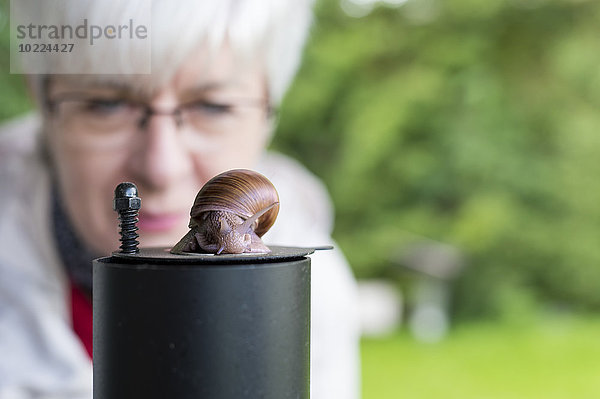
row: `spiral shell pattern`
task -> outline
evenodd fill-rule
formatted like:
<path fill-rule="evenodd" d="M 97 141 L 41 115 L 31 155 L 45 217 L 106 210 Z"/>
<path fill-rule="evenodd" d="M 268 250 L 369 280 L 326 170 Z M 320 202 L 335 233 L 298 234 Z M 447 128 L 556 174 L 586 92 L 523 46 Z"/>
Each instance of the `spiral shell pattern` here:
<path fill-rule="evenodd" d="M 192 221 L 200 225 L 200 216 L 203 212 L 212 211 L 222 211 L 231 212 L 245 220 L 273 203 L 278 203 L 258 219 L 253 230 L 260 237 L 266 233 L 274 223 L 279 211 L 279 196 L 273 184 L 263 175 L 255 171 L 244 169 L 234 169 L 222 173 L 214 177 L 205 184 L 197 195 L 190 213 Z"/>

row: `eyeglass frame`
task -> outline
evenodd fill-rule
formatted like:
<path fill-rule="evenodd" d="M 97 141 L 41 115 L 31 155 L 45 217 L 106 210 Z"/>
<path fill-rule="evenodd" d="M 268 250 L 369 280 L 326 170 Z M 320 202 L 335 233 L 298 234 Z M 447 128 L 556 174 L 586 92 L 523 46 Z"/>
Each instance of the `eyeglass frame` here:
<path fill-rule="evenodd" d="M 158 110 L 152 106 L 142 101 L 123 99 L 122 101 L 128 104 L 141 108 L 143 112 L 137 124 L 139 129 L 144 129 L 152 116 L 156 115 L 173 116 L 177 127 L 179 128 L 183 125 L 183 121 L 181 117 L 182 110 L 193 104 L 201 103 L 201 101 L 196 100 L 180 104 L 170 111 Z M 94 99 L 84 94 L 73 93 L 56 99 L 52 99 L 46 95 L 45 105 L 48 112 L 52 114 L 56 113 L 57 106 L 61 103 L 72 101 L 87 101 L 93 103 Z M 237 104 L 226 104 L 230 107 L 236 107 L 241 105 L 252 106 L 257 106 L 264 107 L 267 114 L 267 119 L 273 119 L 277 114 L 277 109 L 270 104 L 266 100 L 260 99 L 247 99 L 241 104 L 238 99 Z M 210 103 L 208 100 L 206 103 Z"/>

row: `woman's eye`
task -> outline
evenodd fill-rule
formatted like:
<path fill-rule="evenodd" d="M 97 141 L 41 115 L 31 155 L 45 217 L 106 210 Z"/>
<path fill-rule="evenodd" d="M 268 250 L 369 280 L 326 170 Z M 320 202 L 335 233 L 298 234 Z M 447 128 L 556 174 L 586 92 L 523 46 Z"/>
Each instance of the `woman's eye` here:
<path fill-rule="evenodd" d="M 111 114 L 125 111 L 129 108 L 129 104 L 125 101 L 116 99 L 93 99 L 87 101 L 85 105 L 85 111 L 92 113 L 103 114 Z"/>
<path fill-rule="evenodd" d="M 204 101 L 200 101 L 191 104 L 188 106 L 190 110 L 207 114 L 225 114 L 231 112 L 232 106 L 228 104 L 222 103 Z"/>

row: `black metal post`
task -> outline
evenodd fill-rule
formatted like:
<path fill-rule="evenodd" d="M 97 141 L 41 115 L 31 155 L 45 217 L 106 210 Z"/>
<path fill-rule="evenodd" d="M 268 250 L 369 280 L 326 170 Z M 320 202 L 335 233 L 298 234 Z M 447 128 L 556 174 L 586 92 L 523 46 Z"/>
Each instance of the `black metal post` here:
<path fill-rule="evenodd" d="M 95 260 L 93 265 L 94 349 L 94 399 L 145 398 L 182 398 L 238 399 L 243 398 L 309 398 L 310 298 L 310 259 L 306 257 L 268 262 L 249 263 L 240 255 L 242 262 L 212 263 L 205 261 L 196 264 L 171 258 L 149 260 L 130 257 L 114 256 Z"/>

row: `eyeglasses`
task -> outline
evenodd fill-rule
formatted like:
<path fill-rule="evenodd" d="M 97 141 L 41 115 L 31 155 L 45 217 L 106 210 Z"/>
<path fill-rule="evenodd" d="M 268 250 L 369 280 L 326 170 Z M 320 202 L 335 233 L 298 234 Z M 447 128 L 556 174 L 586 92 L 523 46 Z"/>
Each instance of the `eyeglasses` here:
<path fill-rule="evenodd" d="M 92 97 L 81 94 L 67 94 L 47 101 L 48 110 L 59 117 L 63 124 L 62 128 L 66 137 L 74 144 L 89 148 L 112 148 L 124 145 L 147 126 L 152 116 L 172 116 L 188 148 L 192 150 L 206 149 L 209 144 L 219 140 L 223 140 L 233 135 L 240 135 L 253 123 L 257 123 L 272 116 L 275 110 L 264 100 L 240 98 L 225 102 L 208 101 L 203 99 L 191 101 L 175 107 L 172 111 L 158 110 L 147 104 L 116 97 Z"/>

